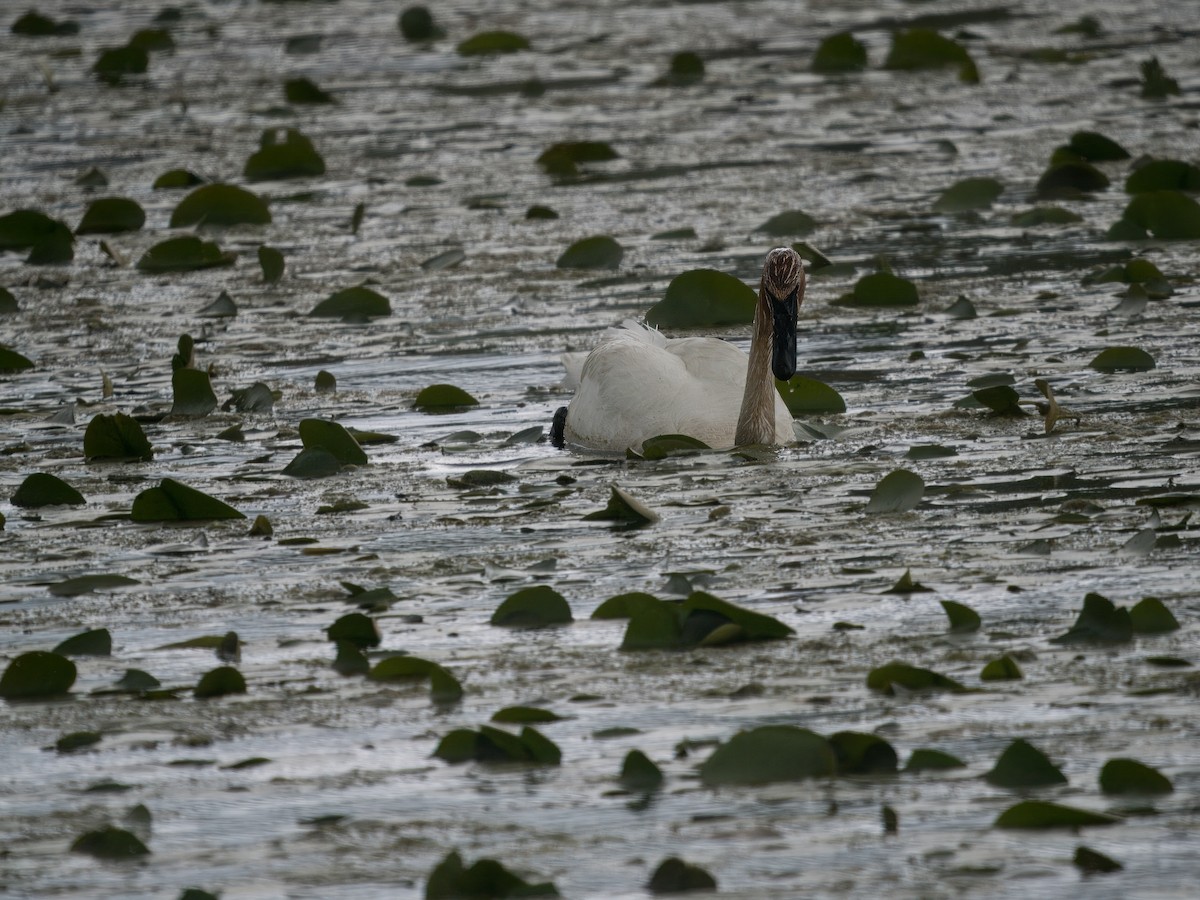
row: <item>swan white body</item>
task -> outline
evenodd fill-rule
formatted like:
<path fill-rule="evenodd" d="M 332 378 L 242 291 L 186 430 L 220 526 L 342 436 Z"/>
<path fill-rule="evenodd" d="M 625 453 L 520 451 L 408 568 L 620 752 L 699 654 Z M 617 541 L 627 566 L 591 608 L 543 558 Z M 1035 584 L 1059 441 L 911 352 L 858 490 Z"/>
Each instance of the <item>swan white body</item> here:
<path fill-rule="evenodd" d="M 562 427 L 559 444 L 566 442 L 600 450 L 640 449 L 643 441 L 660 434 L 686 434 L 718 449 L 748 444 L 785 444 L 793 439 L 792 417 L 775 387 L 775 378 L 785 381 L 796 374 L 796 323 L 804 297 L 804 263 L 791 247 L 777 247 L 767 254 L 754 308 L 754 328 L 748 356 L 730 344 L 713 338 L 682 338 L 670 341 L 657 332 L 630 322 L 609 330 L 578 371 L 579 385 L 570 406 L 555 415 L 556 428 Z M 574 361 L 563 359 L 570 371 Z"/>
<path fill-rule="evenodd" d="M 734 345 L 721 339 L 694 337 L 668 339 L 655 330 L 629 320 L 606 331 L 598 345 L 581 361 L 578 354 L 563 356 L 568 373 L 568 384 L 578 379 L 578 386 L 567 412 L 564 434 L 566 442 L 598 450 L 621 451 L 631 447 L 638 450 L 645 439 L 662 434 L 687 434 L 717 449 L 735 446 L 735 436 L 745 395 L 749 356 Z M 774 438 L 770 443 L 784 444 L 794 440 L 791 415 L 772 383 Z"/>

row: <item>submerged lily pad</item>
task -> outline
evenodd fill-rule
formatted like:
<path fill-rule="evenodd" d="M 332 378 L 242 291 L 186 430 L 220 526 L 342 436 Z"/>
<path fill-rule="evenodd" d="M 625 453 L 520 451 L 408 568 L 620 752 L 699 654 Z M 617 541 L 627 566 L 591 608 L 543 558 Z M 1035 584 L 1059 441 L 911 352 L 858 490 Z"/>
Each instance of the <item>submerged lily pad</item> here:
<path fill-rule="evenodd" d="M 893 513 L 910 511 L 919 504 L 924 494 L 925 486 L 923 479 L 917 474 L 905 469 L 897 469 L 887 475 L 877 484 L 865 508 L 868 513 Z"/>
<path fill-rule="evenodd" d="M 96 415 L 86 427 L 83 443 L 84 456 L 89 460 L 102 459 L 149 461 L 153 456 L 153 449 L 140 424 L 133 418 L 122 413 Z"/>
<path fill-rule="evenodd" d="M 608 236 L 600 235 L 579 240 L 570 245 L 556 260 L 556 268 L 585 269 L 618 269 L 625 251 L 616 240 Z"/>
<path fill-rule="evenodd" d="M 205 241 L 194 235 L 186 235 L 175 238 L 171 238 L 156 244 L 146 251 L 137 264 L 137 269 L 144 272 L 155 273 L 190 271 L 232 265 L 236 258 L 236 253 L 222 251 L 215 242 Z"/>
<path fill-rule="evenodd" d="M 1101 790 L 1107 794 L 1165 794 L 1173 792 L 1174 788 L 1170 780 L 1156 769 L 1137 760 L 1124 758 L 1115 758 L 1107 761 L 1102 768 L 1099 777 Z"/>
<path fill-rule="evenodd" d="M 117 233 L 140 230 L 143 226 L 145 221 L 145 212 L 139 204 L 128 198 L 114 197 L 97 199 L 90 204 L 76 230 L 76 235 Z"/>
<path fill-rule="evenodd" d="M 157 487 L 146 489 L 135 496 L 130 517 L 137 522 L 172 521 L 195 521 L 245 518 L 244 514 L 219 500 L 170 478 L 164 478 Z"/>
<path fill-rule="evenodd" d="M 175 228 L 199 225 L 210 225 L 269 224 L 272 218 L 266 203 L 254 193 L 233 185 L 216 183 L 204 185 L 195 189 L 177 205 L 170 218 L 170 227 Z"/>
<path fill-rule="evenodd" d="M 818 380 L 801 375 L 795 375 L 785 383 L 776 379 L 776 387 L 793 417 L 817 413 L 844 413 L 846 409 L 845 401 L 834 388 Z"/>
<path fill-rule="evenodd" d="M 435 384 L 422 389 L 417 395 L 413 403 L 414 408 L 424 412 L 445 412 L 463 409 L 479 405 L 479 401 L 469 393 L 456 386 L 447 384 Z"/>
<path fill-rule="evenodd" d="M 1132 640 L 1133 632 L 1132 622 L 1129 611 L 1124 607 L 1117 607 L 1108 599 L 1092 591 L 1085 596 L 1083 607 L 1075 623 L 1067 633 L 1051 639 L 1051 643 L 1066 644 L 1093 642 L 1123 642 Z"/>
<path fill-rule="evenodd" d="M 757 298 L 754 290 L 734 276 L 712 269 L 697 269 L 684 272 L 672 279 L 661 301 L 655 304 L 646 314 L 647 323 L 656 327 L 681 328 L 696 328 L 746 324 L 752 322 Z"/>
<path fill-rule="evenodd" d="M 151 854 L 148 848 L 133 832 L 110 825 L 80 835 L 72 844 L 70 848 L 71 852 L 82 853 L 99 859 L 110 860 L 131 859 Z"/>
<path fill-rule="evenodd" d="M 934 203 L 933 207 L 936 212 L 947 213 L 959 213 L 989 208 L 998 197 L 1003 193 L 1004 187 L 997 179 L 986 177 L 976 177 L 961 180 L 945 190 Z"/>
<path fill-rule="evenodd" d="M 457 851 L 452 851 L 432 870 L 427 880 L 424 897 L 428 900 L 460 900 L 464 898 L 498 898 L 544 896 L 559 896 L 550 882 L 531 884 L 510 871 L 494 859 L 480 859 L 468 868 Z"/>
<path fill-rule="evenodd" d="M 326 170 L 324 159 L 316 150 L 311 140 L 295 128 L 277 129 L 264 130 L 260 139 L 260 149 L 249 157 L 244 168 L 245 177 L 254 181 L 309 177 L 323 175 Z"/>
<path fill-rule="evenodd" d="M 458 44 L 456 49 L 460 55 L 465 56 L 503 54 L 513 53 L 530 49 L 530 43 L 528 39 L 517 33 L 505 30 L 495 30 L 478 33 Z"/>
<path fill-rule="evenodd" d="M 516 591 L 501 603 L 494 612 L 489 623 L 496 626 L 525 629 L 573 623 L 573 617 L 569 604 L 561 594 L 546 585 L 537 585 Z"/>
<path fill-rule="evenodd" d="M 1122 370 L 1131 371 L 1147 371 L 1155 368 L 1155 360 L 1148 352 L 1136 347 L 1109 347 L 1102 351 L 1093 358 L 1089 364 L 1091 368 L 1110 373 Z"/>
<path fill-rule="evenodd" d="M 893 307 L 918 305 L 920 298 L 915 284 L 911 281 L 888 272 L 876 272 L 861 277 L 856 283 L 851 293 L 843 296 L 834 301 L 835 305 L 855 307 Z"/>
<path fill-rule="evenodd" d="M 86 501 L 82 494 L 57 476 L 47 473 L 31 473 L 21 484 L 11 497 L 11 503 L 15 506 L 26 508 L 38 508 L 55 505 L 83 505 Z"/>
<path fill-rule="evenodd" d="M 718 747 L 700 767 L 699 774 L 702 782 L 709 786 L 732 785 L 754 785 L 834 776 L 837 771 L 837 757 L 829 741 L 810 730 L 788 725 L 771 725 L 740 732 Z"/>
<path fill-rule="evenodd" d="M 210 381 L 210 377 L 206 371 L 183 367 L 175 369 L 172 374 L 173 403 L 170 415 L 185 417 L 204 417 L 217 408 L 218 402 Z"/>
<path fill-rule="evenodd" d="M 908 692 L 929 691 L 948 691 L 954 693 L 962 693 L 968 690 L 965 686 L 955 680 L 931 670 L 900 662 L 892 662 L 870 670 L 866 680 L 867 687 L 890 696 L 896 694 L 896 687 Z"/>
<path fill-rule="evenodd" d="M 868 61 L 866 46 L 849 32 L 841 32 L 829 36 L 822 40 L 811 63 L 811 70 L 818 73 L 827 74 L 860 71 L 866 69 Z"/>
<path fill-rule="evenodd" d="M 1016 739 L 1004 750 L 994 766 L 985 776 L 985 780 L 996 786 L 1013 789 L 1020 788 L 1042 787 L 1067 783 L 1067 779 L 1058 767 L 1053 764 L 1041 751 L 1022 739 Z"/>
<path fill-rule="evenodd" d="M 61 695 L 69 691 L 76 679 L 77 669 L 72 661 L 56 653 L 43 651 L 30 651 L 17 656 L 9 663 L 0 679 L 0 697 L 9 700 L 19 700 L 36 699 Z"/>
<path fill-rule="evenodd" d="M 389 300 L 377 292 L 362 285 L 358 285 L 336 292 L 321 302 L 309 312 L 308 316 L 361 320 L 390 315 L 392 311 Z"/>
<path fill-rule="evenodd" d="M 1018 803 L 1001 813 L 993 824 L 995 828 L 1015 829 L 1075 828 L 1088 826 L 1117 824 L 1121 819 L 1110 815 L 1088 811 L 1044 801 L 1029 800 Z"/>

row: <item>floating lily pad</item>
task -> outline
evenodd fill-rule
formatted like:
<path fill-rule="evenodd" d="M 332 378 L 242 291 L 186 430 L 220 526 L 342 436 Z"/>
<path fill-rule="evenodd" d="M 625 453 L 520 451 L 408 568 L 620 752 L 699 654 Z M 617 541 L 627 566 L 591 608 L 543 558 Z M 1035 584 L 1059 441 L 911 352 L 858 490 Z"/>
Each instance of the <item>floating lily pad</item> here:
<path fill-rule="evenodd" d="M 841 32 L 829 36 L 822 40 L 815 54 L 811 64 L 812 71 L 823 74 L 843 73 L 866 70 L 868 59 L 866 46 L 849 32 Z"/>
<path fill-rule="evenodd" d="M 895 750 L 889 742 L 877 735 L 867 733 L 848 731 L 841 731 L 831 735 L 827 740 L 835 752 L 839 774 L 867 774 L 883 772 L 896 772 L 898 765 L 898 758 Z"/>
<path fill-rule="evenodd" d="M 570 176 L 578 174 L 578 166 L 585 163 L 604 162 L 619 158 L 619 154 L 609 143 L 601 141 L 568 141 L 556 143 L 545 149 L 538 157 L 536 161 L 548 174 L 555 175 Z"/>
<path fill-rule="evenodd" d="M 933 444 L 911 446 L 905 454 L 905 458 L 916 461 L 953 457 L 958 455 L 955 448 L 943 445 Z"/>
<path fill-rule="evenodd" d="M 1096 593 L 1089 593 L 1085 596 L 1083 607 L 1075 623 L 1067 633 L 1051 639 L 1051 643 L 1066 644 L 1097 642 L 1123 642 L 1131 640 L 1133 635 L 1132 621 L 1128 610 L 1124 607 L 1116 607 L 1110 600 Z"/>
<path fill-rule="evenodd" d="M 695 591 L 689 595 L 678 608 L 686 615 L 695 612 L 704 612 L 718 615 L 738 626 L 744 640 L 758 640 L 783 639 L 794 634 L 793 629 L 773 617 L 751 611 L 728 602 L 702 591 Z"/>
<path fill-rule="evenodd" d="M 57 476 L 47 473 L 33 473 L 25 478 L 11 498 L 11 503 L 15 506 L 26 508 L 38 508 L 55 505 L 83 505 L 86 501 L 82 494 Z"/>
<path fill-rule="evenodd" d="M 459 43 L 456 48 L 458 53 L 463 56 L 489 55 L 514 53 L 530 49 L 530 42 L 522 35 L 507 30 L 494 30 L 479 33 Z"/>
<path fill-rule="evenodd" d="M 467 392 L 453 385 L 445 384 L 435 384 L 422 389 L 413 401 L 414 408 L 424 412 L 445 412 L 463 409 L 479 405 L 479 401 Z"/>
<path fill-rule="evenodd" d="M 81 834 L 71 845 L 71 852 L 82 853 L 99 859 L 108 860 L 131 859 L 147 855 L 151 852 L 142 841 L 132 832 L 111 825 Z"/>
<path fill-rule="evenodd" d="M 153 273 L 190 271 L 231 265 L 235 262 L 236 254 L 232 252 L 223 252 L 215 242 L 205 241 L 194 235 L 185 235 L 175 238 L 171 238 L 156 244 L 146 251 L 137 264 L 137 269 L 144 272 Z"/>
<path fill-rule="evenodd" d="M 112 639 L 108 628 L 100 628 L 85 631 L 66 639 L 53 648 L 52 652 L 64 656 L 110 656 L 112 652 Z"/>
<path fill-rule="evenodd" d="M 976 177 L 962 180 L 949 187 L 938 197 L 933 206 L 935 212 L 948 213 L 959 213 L 990 208 L 996 199 L 1003 193 L 1004 187 L 998 180 L 988 177 Z"/>
<path fill-rule="evenodd" d="M 516 476 L 500 470 L 478 469 L 472 469 L 455 476 L 447 476 L 446 480 L 448 485 L 455 488 L 472 489 L 484 488 L 513 482 L 517 480 Z"/>
<path fill-rule="evenodd" d="M 463 696 L 463 688 L 458 680 L 439 664 L 411 656 L 393 656 L 380 661 L 366 675 L 372 680 L 382 682 L 403 681 L 428 678 L 430 682 L 431 699 L 436 703 L 455 703 Z"/>
<path fill-rule="evenodd" d="M 102 734 L 92 731 L 79 731 L 67 733 L 55 741 L 55 750 L 60 753 L 70 753 L 97 745 L 102 739 Z"/>
<path fill-rule="evenodd" d="M 658 522 L 660 517 L 641 502 L 616 485 L 612 485 L 609 501 L 605 508 L 588 514 L 582 518 L 586 521 L 614 521 L 626 527 L 640 527 Z"/>
<path fill-rule="evenodd" d="M 164 478 L 157 487 L 146 489 L 135 496 L 130 517 L 137 522 L 176 521 L 195 521 L 229 519 L 245 519 L 244 514 L 221 501 L 202 492 L 169 478 Z"/>
<path fill-rule="evenodd" d="M 1092 131 L 1081 131 L 1073 133 L 1066 148 L 1079 157 L 1091 162 L 1118 161 L 1131 158 L 1129 152 L 1117 142 L 1102 134 Z"/>
<path fill-rule="evenodd" d="M 525 217 L 528 220 L 554 220 L 560 217 L 556 211 L 549 207 L 542 205 L 533 205 L 526 210 Z"/>
<path fill-rule="evenodd" d="M 1022 739 L 1016 739 L 1004 750 L 993 768 L 985 776 L 985 780 L 996 786 L 1013 789 L 1020 788 L 1042 787 L 1067 783 L 1067 779 L 1058 767 L 1053 764 L 1041 751 Z"/>
<path fill-rule="evenodd" d="M 885 593 L 909 595 L 908 594 L 924 592 L 931 592 L 933 589 L 927 587 L 914 579 L 911 573 L 911 569 L 906 568 L 905 572 L 896 581 Z"/>
<path fill-rule="evenodd" d="M 1121 820 L 1117 817 L 1043 801 L 1028 800 L 1018 803 L 1001 813 L 993 824 L 995 828 L 1015 829 L 1075 828 L 1089 826 L 1116 824 Z"/>
<path fill-rule="evenodd" d="M 909 692 L 930 691 L 948 691 L 954 693 L 967 692 L 967 688 L 955 680 L 931 670 L 900 662 L 892 662 L 870 670 L 866 680 L 867 687 L 890 696 L 897 693 L 897 687 Z"/>
<path fill-rule="evenodd" d="M 234 694 L 242 694 L 247 692 L 247 686 L 243 676 L 236 668 L 229 666 L 221 666 L 206 673 L 200 678 L 193 692 L 194 696 L 198 699 L 210 698 Z"/>
<path fill-rule="evenodd" d="M 431 871 L 426 884 L 424 897 L 428 900 L 461 900 L 465 898 L 498 898 L 544 896 L 559 896 L 552 883 L 530 884 L 510 871 L 495 859 L 480 859 L 467 868 L 457 851 L 452 851 Z"/>
<path fill-rule="evenodd" d="M 270 413 L 273 409 L 276 396 L 269 386 L 262 382 L 256 382 L 246 388 L 233 389 L 230 400 L 223 405 L 223 409 L 234 408 L 241 412 L 256 413 Z"/>
<path fill-rule="evenodd" d="M 1082 845 L 1077 847 L 1073 859 L 1073 864 L 1085 874 L 1099 873 L 1103 874 L 1122 870 L 1124 868 L 1120 863 L 1105 855 Z"/>
<path fill-rule="evenodd" d="M 307 479 L 328 477 L 339 474 L 345 465 L 328 450 L 319 449 L 304 449 L 285 466 L 281 473 L 290 477 Z"/>
<path fill-rule="evenodd" d="M 148 52 L 142 47 L 127 45 L 123 47 L 103 49 L 92 67 L 93 72 L 99 80 L 111 85 L 116 85 L 122 82 L 126 76 L 144 74 L 147 70 L 149 62 Z"/>
<path fill-rule="evenodd" d="M 666 603 L 655 598 L 630 605 L 629 618 L 620 649 L 624 651 L 658 650 L 663 649 L 676 650 L 684 647 L 683 628 L 684 614 L 678 604 Z"/>
<path fill-rule="evenodd" d="M 754 307 L 758 300 L 753 290 L 740 279 L 714 269 L 692 269 L 673 278 L 661 300 L 646 313 L 646 322 L 656 327 L 679 328 L 707 328 L 725 325 L 744 325 L 754 320 Z"/>
<path fill-rule="evenodd" d="M 615 270 L 619 267 L 625 251 L 618 242 L 609 236 L 600 235 L 582 239 L 571 244 L 556 260 L 556 268 L 581 269 L 608 269 Z"/>
<path fill-rule="evenodd" d="M 636 749 L 629 751 L 623 761 L 619 777 L 619 781 L 627 790 L 644 792 L 657 790 L 663 784 L 664 778 L 662 770 L 641 751 Z"/>
<path fill-rule="evenodd" d="M 1040 177 L 1035 188 L 1036 195 L 1042 199 L 1074 199 L 1083 195 L 1105 190 L 1110 186 L 1110 179 L 1101 171 L 1086 161 L 1078 160 L 1050 165 Z"/>
<path fill-rule="evenodd" d="M 646 886 L 650 893 L 656 895 L 678 894 L 699 891 L 717 891 L 717 881 L 709 872 L 702 868 L 676 857 L 668 857 L 662 861 L 655 870 Z"/>
<path fill-rule="evenodd" d="M 285 99 L 290 103 L 300 105 L 312 105 L 331 104 L 335 102 L 334 97 L 305 76 L 286 80 L 284 84 Z"/>
<path fill-rule="evenodd" d="M 491 717 L 491 721 L 503 723 L 518 724 L 539 723 L 560 721 L 561 717 L 549 710 L 536 707 L 522 706 L 512 706 L 500 709 Z"/>
<path fill-rule="evenodd" d="M 74 236 L 64 223 L 36 210 L 20 209 L 0 217 L 0 250 L 17 250 L 28 249 L 30 253 L 27 261 L 31 264 L 52 264 L 70 261 L 73 257 Z"/>
<path fill-rule="evenodd" d="M 784 237 L 805 236 L 815 229 L 818 225 L 817 221 L 807 214 L 799 210 L 791 210 L 776 214 L 754 230 L 775 237 Z"/>
<path fill-rule="evenodd" d="M 85 431 L 83 446 L 84 456 L 89 459 L 135 460 L 148 461 L 153 457 L 153 449 L 139 423 L 131 417 L 121 413 L 98 415 L 92 418 Z"/>
<path fill-rule="evenodd" d="M 206 371 L 189 368 L 178 368 L 172 374 L 173 403 L 170 415 L 186 417 L 204 417 L 217 408 L 218 401 L 211 385 L 210 378 Z"/>
<path fill-rule="evenodd" d="M 206 183 L 205 179 L 187 169 L 178 168 L 166 171 L 157 177 L 152 185 L 153 190 L 178 189 L 192 187 Z"/>
<path fill-rule="evenodd" d="M 938 771 L 959 768 L 965 768 L 966 764 L 959 758 L 945 752 L 932 749 L 917 749 L 912 752 L 904 770 L 909 773 L 916 773 L 924 771 Z"/>
<path fill-rule="evenodd" d="M 818 380 L 801 375 L 795 375 L 785 383 L 776 379 L 776 388 L 784 400 L 793 417 L 818 413 L 844 413 L 846 409 L 845 401 L 834 388 Z"/>
<path fill-rule="evenodd" d="M 1141 76 L 1141 96 L 1146 99 L 1163 99 L 1168 96 L 1179 95 L 1181 90 L 1177 80 L 1167 75 L 1157 57 L 1152 57 L 1139 64 Z"/>
<path fill-rule="evenodd" d="M 1019 394 L 1014 388 L 1008 385 L 995 385 L 972 392 L 971 396 L 980 404 L 990 410 L 996 416 L 1013 416 L 1018 417 L 1028 415 L 1027 411 L 1021 407 Z"/>
<path fill-rule="evenodd" d="M 327 639 L 335 642 L 344 641 L 361 648 L 378 646 L 382 641 L 377 622 L 373 619 L 361 613 L 346 613 L 326 629 Z"/>
<path fill-rule="evenodd" d="M 128 198 L 115 197 L 98 199 L 90 204 L 76 230 L 77 235 L 89 234 L 116 233 L 140 230 L 145 223 L 145 212 L 139 204 Z"/>
<path fill-rule="evenodd" d="M 257 252 L 259 263 L 262 270 L 264 282 L 270 284 L 278 282 L 284 273 L 284 258 L 282 253 L 277 249 L 263 245 L 259 245 Z"/>
<path fill-rule="evenodd" d="M 0 315 L 4 315 L 15 314 L 21 310 L 14 295 L 6 288 L 0 287 Z"/>
<path fill-rule="evenodd" d="M 146 672 L 138 669 L 127 669 L 123 675 L 114 685 L 114 689 L 119 692 L 138 693 L 157 689 L 161 687 L 161 683 L 158 679 Z"/>
<path fill-rule="evenodd" d="M 919 304 L 919 296 L 916 286 L 912 281 L 887 272 L 875 272 L 862 277 L 857 281 L 852 292 L 834 301 L 835 305 L 855 307 L 889 307 L 912 306 Z"/>
<path fill-rule="evenodd" d="M 865 508 L 868 513 L 887 513 L 906 512 L 912 510 L 920 503 L 924 494 L 925 486 L 923 479 L 917 474 L 905 469 L 897 469 L 887 475 L 877 484 Z"/>
<path fill-rule="evenodd" d="M 1134 194 L 1156 191 L 1172 191 L 1195 192 L 1200 191 L 1200 167 L 1193 164 L 1178 160 L 1163 159 L 1149 161 L 1137 167 L 1126 179 L 1124 188 L 1127 193 Z"/>
<path fill-rule="evenodd" d="M 1088 365 L 1092 368 L 1109 373 L 1122 370 L 1129 371 L 1147 371 L 1155 368 L 1155 360 L 1148 352 L 1136 347 L 1109 347 L 1099 353 Z"/>
<path fill-rule="evenodd" d="M 515 628 L 537 628 L 572 623 L 573 617 L 569 604 L 561 594 L 546 585 L 537 585 L 516 591 L 497 607 L 490 620 L 491 625 Z"/>
<path fill-rule="evenodd" d="M 19 655 L 9 663 L 0 679 L 0 697 L 9 700 L 37 699 L 62 695 L 69 691 L 76 679 L 77 669 L 72 661 L 56 653 L 41 651 L 31 651 Z"/>
<path fill-rule="evenodd" d="M 197 315 L 207 318 L 222 318 L 236 316 L 238 312 L 237 305 L 226 291 L 221 291 L 219 295 L 211 302 L 198 311 Z"/>
<path fill-rule="evenodd" d="M 1133 631 L 1138 634 L 1160 634 L 1178 630 L 1180 626 L 1177 619 L 1161 600 L 1153 597 L 1147 597 L 1135 604 L 1130 610 L 1130 618 Z"/>
<path fill-rule="evenodd" d="M 295 128 L 277 129 L 264 130 L 260 139 L 260 149 L 248 158 L 243 173 L 250 180 L 270 180 L 309 177 L 323 175 L 326 170 L 324 159 L 316 150 L 311 140 Z"/>
<path fill-rule="evenodd" d="M 103 573 L 80 576 L 53 583 L 48 586 L 49 591 L 53 596 L 72 597 L 99 591 L 107 591 L 116 588 L 140 584 L 136 579 L 116 574 Z"/>
<path fill-rule="evenodd" d="M 1019 680 L 1024 677 L 1016 661 L 1006 654 L 985 664 L 981 671 L 980 676 L 981 681 Z"/>
<path fill-rule="evenodd" d="M 889 70 L 907 71 L 955 67 L 959 69 L 960 79 L 966 82 L 977 82 L 979 78 L 975 65 L 967 50 L 955 41 L 940 34 L 933 29 L 916 28 L 894 33 L 892 45 L 883 67 Z"/>
<path fill-rule="evenodd" d="M 135 32 L 128 41 L 128 46 L 140 48 L 149 52 L 161 52 L 174 50 L 176 45 L 169 32 L 161 28 L 143 28 Z"/>
<path fill-rule="evenodd" d="M 942 600 L 940 602 L 949 620 L 950 626 L 950 631 L 960 633 L 977 631 L 981 626 L 981 619 L 978 613 L 966 605 L 950 600 Z"/>
<path fill-rule="evenodd" d="M 227 226 L 243 224 L 269 224 L 272 218 L 266 203 L 251 191 L 233 185 L 217 183 L 204 185 L 195 189 L 177 205 L 170 218 L 170 227 L 177 228 L 198 225 L 216 225 Z"/>
<path fill-rule="evenodd" d="M 15 351 L 4 347 L 0 347 L 0 372 L 13 372 L 25 370 L 34 367 L 34 363 L 26 357 Z"/>
<path fill-rule="evenodd" d="M 425 42 L 439 39 L 445 36 L 445 31 L 436 24 L 428 8 L 421 5 L 407 8 L 401 12 L 398 21 L 399 28 L 404 38 L 411 42 Z"/>
<path fill-rule="evenodd" d="M 1115 758 L 1107 761 L 1102 768 L 1099 777 L 1101 789 L 1107 794 L 1165 794 L 1173 792 L 1174 788 L 1170 780 L 1156 769 L 1133 759 Z"/>
<path fill-rule="evenodd" d="M 390 315 L 392 311 L 389 300 L 372 289 L 360 285 L 338 291 L 319 303 L 308 315 L 315 317 L 326 317 L 359 320 Z"/>
<path fill-rule="evenodd" d="M 66 36 L 77 34 L 79 30 L 78 22 L 71 20 L 54 20 L 34 10 L 29 10 L 14 21 L 10 29 L 13 34 L 29 37 Z"/>
<path fill-rule="evenodd" d="M 443 737 L 432 755 L 451 764 L 473 761 L 488 762 L 512 762 L 557 765 L 561 762 L 561 753 L 554 743 L 527 725 L 519 736 L 485 725 L 476 730 L 466 729 L 456 729 Z"/>
<path fill-rule="evenodd" d="M 703 80 L 705 73 L 705 66 L 702 58 L 695 51 L 682 51 L 674 54 L 671 59 L 668 70 L 665 76 L 657 80 L 656 84 L 661 86 L 686 87 L 699 83 Z"/>
<path fill-rule="evenodd" d="M 660 599 L 650 594 L 642 592 L 630 592 L 610 597 L 592 612 L 591 618 L 600 619 L 628 619 L 640 609 L 646 606 L 661 603 Z"/>
<path fill-rule="evenodd" d="M 1148 235 L 1165 240 L 1191 240 L 1200 239 L 1200 205 L 1192 198 L 1180 192 L 1160 190 L 1137 194 L 1127 206 L 1120 221 L 1111 228 L 1107 235 L 1110 239 L 1127 240 L 1145 239 Z"/>
<path fill-rule="evenodd" d="M 699 768 L 700 779 L 708 786 L 733 785 L 754 785 L 834 776 L 837 771 L 837 759 L 833 747 L 825 738 L 809 730 L 789 725 L 771 725 L 740 732 L 718 747 Z"/>
<path fill-rule="evenodd" d="M 311 418 L 300 421 L 298 428 L 303 447 L 308 450 L 322 450 L 329 453 L 343 465 L 366 465 L 369 461 L 367 455 L 353 436 L 341 424 L 328 420 Z"/>
<path fill-rule="evenodd" d="M 1083 217 L 1075 212 L 1059 207 L 1038 207 L 1022 212 L 1014 214 L 1010 220 L 1015 227 L 1028 228 L 1044 225 L 1062 225 L 1079 223 L 1083 221 Z"/>

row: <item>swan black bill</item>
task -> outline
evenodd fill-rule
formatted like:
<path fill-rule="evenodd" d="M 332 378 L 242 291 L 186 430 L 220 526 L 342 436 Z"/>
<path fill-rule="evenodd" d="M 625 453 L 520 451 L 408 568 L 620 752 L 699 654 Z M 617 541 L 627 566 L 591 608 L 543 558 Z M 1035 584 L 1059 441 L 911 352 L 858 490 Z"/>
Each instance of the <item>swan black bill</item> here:
<path fill-rule="evenodd" d="M 772 369 L 774 376 L 781 381 L 787 381 L 795 374 L 797 365 L 797 328 L 799 305 L 797 294 L 793 294 L 781 301 L 770 297 L 770 305 L 773 322 Z"/>

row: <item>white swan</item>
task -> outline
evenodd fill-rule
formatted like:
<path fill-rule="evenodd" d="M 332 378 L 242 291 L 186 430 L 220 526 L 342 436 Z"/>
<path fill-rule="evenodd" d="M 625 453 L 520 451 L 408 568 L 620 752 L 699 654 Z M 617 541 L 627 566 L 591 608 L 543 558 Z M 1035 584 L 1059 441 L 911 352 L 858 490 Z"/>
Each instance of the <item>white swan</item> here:
<path fill-rule="evenodd" d="M 794 440 L 791 415 L 776 389 L 772 376 L 787 381 L 796 371 L 796 321 L 807 281 L 799 254 L 789 248 L 776 248 L 767 255 L 760 284 L 749 356 L 726 341 L 714 338 L 665 339 L 658 331 L 629 321 L 609 329 L 579 367 L 577 355 L 564 355 L 569 377 L 577 376 L 579 385 L 567 409 L 562 434 L 564 442 L 598 450 L 619 451 L 639 449 L 644 439 L 663 434 L 686 434 L 718 449 L 751 444 L 783 444 Z"/>

